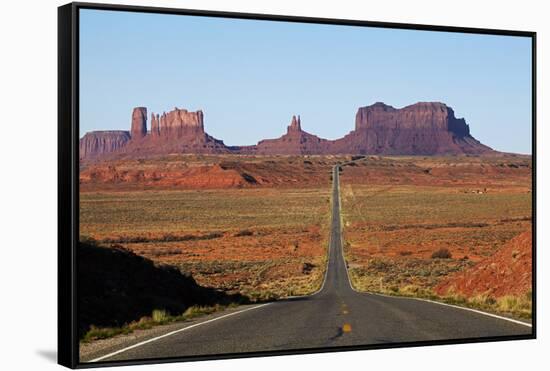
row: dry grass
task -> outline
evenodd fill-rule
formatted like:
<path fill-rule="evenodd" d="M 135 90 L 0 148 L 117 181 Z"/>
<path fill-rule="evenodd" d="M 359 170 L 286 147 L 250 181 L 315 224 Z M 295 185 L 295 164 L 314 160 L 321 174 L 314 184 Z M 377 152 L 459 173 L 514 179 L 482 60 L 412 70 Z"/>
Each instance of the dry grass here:
<path fill-rule="evenodd" d="M 227 306 L 217 304 L 213 306 L 193 306 L 188 308 L 184 313 L 175 316 L 170 314 L 164 310 L 160 309 L 153 310 L 151 316 L 143 317 L 137 321 L 135 321 L 120 327 L 100 327 L 92 326 L 89 331 L 85 334 L 81 340 L 81 342 L 85 343 L 96 340 L 110 338 L 119 335 L 129 334 L 137 330 L 149 329 L 155 326 L 163 325 L 174 322 L 186 321 L 197 317 L 221 311 L 235 306 L 238 304 L 231 304 Z"/>
<path fill-rule="evenodd" d="M 396 286 L 386 287 L 384 286 L 363 290 L 366 291 L 390 295 L 410 297 L 427 299 L 442 302 L 449 304 L 468 307 L 502 315 L 523 319 L 532 319 L 532 295 L 531 290 L 523 295 L 508 295 L 497 298 L 484 294 L 467 297 L 460 295 L 450 293 L 442 296 L 436 294 L 430 289 L 414 285 L 407 285 L 400 287 Z M 361 286 L 356 288 L 361 290 Z"/>
<path fill-rule="evenodd" d="M 81 194 L 81 234 L 95 238 L 104 244 L 121 245 L 152 260 L 177 266 L 184 272 L 192 274 L 199 284 L 245 294 L 254 299 L 265 299 L 312 293 L 320 286 L 325 269 L 330 203 L 330 188 L 318 189 L 247 189 L 115 192 L 86 192 Z"/>
<path fill-rule="evenodd" d="M 370 186 L 346 183 L 344 175 L 342 180 L 343 188 L 343 213 L 345 225 L 345 236 L 353 248 L 354 257 L 360 259 L 375 256 L 387 257 L 400 255 L 402 251 L 411 251 L 413 257 L 428 258 L 437 250 L 446 249 L 456 258 L 460 259 L 466 256 L 475 262 L 494 253 L 504 243 L 525 229 L 530 224 L 531 208 L 531 193 L 515 188 L 500 187 L 497 192 L 481 194 L 467 192 L 469 188 L 445 186 L 381 185 Z M 494 184 L 492 188 L 497 188 L 499 184 Z"/>
<path fill-rule="evenodd" d="M 313 225 L 319 225 L 321 218 L 328 213 L 329 187 L 325 189 L 248 189 L 160 191 L 110 192 L 89 192 L 81 194 L 80 207 L 81 234 L 91 236 L 98 240 L 129 236 L 137 236 L 153 238 L 170 234 L 180 235 L 229 231 L 237 232 L 244 229 L 283 228 Z"/>
<path fill-rule="evenodd" d="M 358 290 L 422 297 L 435 297 L 431 290 L 445 277 L 468 268 L 498 251 L 509 239 L 530 228 L 532 208 L 530 161 L 524 158 L 409 158 L 403 157 L 361 161 L 356 167 L 344 169 L 341 180 L 345 249 L 353 284 Z M 485 298 L 478 297 L 462 298 L 451 295 L 438 299 L 521 317 L 530 317 L 530 301 L 523 297 Z"/>

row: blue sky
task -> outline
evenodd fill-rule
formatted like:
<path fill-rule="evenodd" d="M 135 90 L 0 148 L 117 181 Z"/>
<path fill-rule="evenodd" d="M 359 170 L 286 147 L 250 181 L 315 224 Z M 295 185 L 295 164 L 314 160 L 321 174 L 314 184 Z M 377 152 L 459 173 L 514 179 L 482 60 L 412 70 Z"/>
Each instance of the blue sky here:
<path fill-rule="evenodd" d="M 90 130 L 129 129 L 132 107 L 146 105 L 149 114 L 171 110 L 175 107 L 204 111 L 206 132 L 230 145 L 255 144 L 258 140 L 283 135 L 293 114 L 300 114 L 303 129 L 326 139 L 339 138 L 353 129 L 356 108 L 381 101 L 398 108 L 420 101 L 441 101 L 452 107 L 458 117 L 465 117 L 475 138 L 497 150 L 531 154 L 531 43 L 530 38 L 310 24 L 92 10 L 84 9 L 80 16 L 80 113 L 81 135 Z"/>

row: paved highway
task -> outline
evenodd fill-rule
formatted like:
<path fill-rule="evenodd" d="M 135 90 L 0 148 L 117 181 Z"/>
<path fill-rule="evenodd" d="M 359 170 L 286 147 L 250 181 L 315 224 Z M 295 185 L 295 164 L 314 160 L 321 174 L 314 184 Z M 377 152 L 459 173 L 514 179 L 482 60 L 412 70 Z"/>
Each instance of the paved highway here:
<path fill-rule="evenodd" d="M 433 340 L 473 338 L 506 335 L 522 335 L 531 334 L 531 327 L 527 324 L 512 321 L 473 311 L 416 299 L 384 296 L 357 292 L 350 285 L 342 249 L 338 166 L 333 171 L 332 217 L 328 264 L 324 283 L 320 291 L 310 296 L 288 299 L 261 305 L 244 306 L 228 313 L 224 312 L 192 324 L 180 323 L 178 328 L 170 327 L 170 331 L 145 340 L 131 339 L 117 347 L 97 352 L 81 361 L 108 361 L 247 352 L 313 348 L 339 346 L 364 345 Z"/>

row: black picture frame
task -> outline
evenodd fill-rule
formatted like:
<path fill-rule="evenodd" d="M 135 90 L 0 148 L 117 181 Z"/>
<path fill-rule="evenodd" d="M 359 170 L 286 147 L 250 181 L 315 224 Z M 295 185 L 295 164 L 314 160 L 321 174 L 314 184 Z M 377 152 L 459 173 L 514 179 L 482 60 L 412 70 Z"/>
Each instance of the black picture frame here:
<path fill-rule="evenodd" d="M 58 363 L 69 368 L 84 368 L 106 366 L 146 364 L 221 359 L 360 350 L 378 349 L 517 340 L 536 339 L 537 329 L 536 242 L 536 195 L 536 153 L 536 110 L 537 106 L 536 85 L 536 32 L 479 28 L 475 28 L 339 19 L 214 11 L 75 2 L 58 7 Z M 80 9 L 89 9 L 115 11 L 200 16 L 335 25 L 344 25 L 383 28 L 513 36 L 530 37 L 532 48 L 532 181 L 532 229 L 533 243 L 532 247 L 533 265 L 532 285 L 533 301 L 532 333 L 527 335 L 501 336 L 478 338 L 441 340 L 354 346 L 246 353 L 120 361 L 104 361 L 97 363 L 79 363 L 77 327 L 77 267 L 76 250 L 79 233 L 79 162 L 78 152 L 79 130 L 79 13 Z"/>

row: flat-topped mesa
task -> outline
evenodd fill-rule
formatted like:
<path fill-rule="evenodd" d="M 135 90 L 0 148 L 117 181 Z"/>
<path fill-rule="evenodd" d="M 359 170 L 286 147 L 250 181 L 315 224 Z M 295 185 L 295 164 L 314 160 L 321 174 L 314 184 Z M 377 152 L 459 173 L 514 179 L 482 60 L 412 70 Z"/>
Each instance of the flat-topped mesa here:
<path fill-rule="evenodd" d="M 412 155 L 475 154 L 492 153 L 492 149 L 482 144 L 470 135 L 470 130 L 464 119 L 457 119 L 452 109 L 443 103 L 435 102 L 421 102 L 398 109 L 380 102 L 369 106 L 359 108 L 356 115 L 355 129 L 343 138 L 334 141 L 331 152 L 338 153 L 380 154 L 387 155 Z"/>
<path fill-rule="evenodd" d="M 133 109 L 132 115 L 131 128 L 130 134 L 132 139 L 139 139 L 145 137 L 147 134 L 147 107 L 137 107 Z"/>
<path fill-rule="evenodd" d="M 101 155 L 114 152 L 125 146 L 130 140 L 130 133 L 127 131 L 112 130 L 110 131 L 95 131 L 86 133 L 79 141 L 79 159 L 90 158 L 94 158 Z"/>
<path fill-rule="evenodd" d="M 199 110 L 195 112 L 190 112 L 185 109 L 178 109 L 177 106 L 174 110 L 167 113 L 163 113 L 160 117 L 157 114 L 156 119 L 158 123 L 158 134 L 162 137 L 169 137 L 174 138 L 192 136 L 199 134 L 204 134 L 203 112 Z"/>
<path fill-rule="evenodd" d="M 372 129 L 393 130 L 437 130 L 448 131 L 458 136 L 464 137 L 470 135 L 469 128 L 464 119 L 457 119 L 452 109 L 443 103 L 437 102 L 421 102 L 398 109 L 380 102 L 373 104 L 374 105 L 359 108 L 356 117 L 356 130 Z"/>

